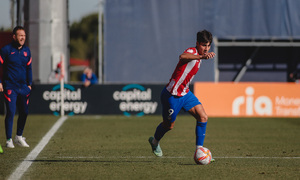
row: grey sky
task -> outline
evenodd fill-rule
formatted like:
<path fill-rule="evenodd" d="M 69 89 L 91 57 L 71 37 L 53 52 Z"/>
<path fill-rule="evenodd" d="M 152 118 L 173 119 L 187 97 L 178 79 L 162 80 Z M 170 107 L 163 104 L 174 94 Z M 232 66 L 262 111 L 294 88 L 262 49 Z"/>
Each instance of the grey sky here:
<path fill-rule="evenodd" d="M 78 21 L 84 16 L 94 12 L 98 12 L 99 10 L 99 0 L 69 0 L 69 14 L 70 22 Z M 10 0 L 0 0 L 0 28 L 3 27 L 7 28 L 11 26 L 10 11 Z"/>

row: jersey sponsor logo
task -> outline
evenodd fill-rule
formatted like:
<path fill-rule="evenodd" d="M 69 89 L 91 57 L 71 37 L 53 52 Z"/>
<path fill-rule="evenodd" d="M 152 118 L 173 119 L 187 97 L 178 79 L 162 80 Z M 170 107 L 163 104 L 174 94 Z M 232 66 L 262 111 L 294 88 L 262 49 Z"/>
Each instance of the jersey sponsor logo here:
<path fill-rule="evenodd" d="M 15 52 L 11 52 L 11 55 L 15 54 Z"/>
<path fill-rule="evenodd" d="M 126 116 L 131 116 L 133 113 L 137 116 L 142 116 L 145 114 L 154 114 L 156 111 L 158 104 L 157 102 L 152 102 L 152 91 L 150 88 L 146 88 L 140 85 L 136 84 L 131 84 L 124 86 L 121 91 L 115 91 L 113 94 L 113 99 L 116 101 L 120 101 L 119 108 L 123 113 Z"/>
<path fill-rule="evenodd" d="M 27 52 L 24 51 L 23 53 L 26 58 L 27 56 Z"/>
<path fill-rule="evenodd" d="M 81 90 L 80 88 L 76 89 L 72 86 L 67 84 L 64 84 L 63 96 L 64 104 L 63 102 L 64 110 L 69 115 L 80 114 L 84 114 L 87 108 L 88 104 L 87 102 L 82 102 L 81 99 Z M 44 91 L 43 94 L 43 99 L 47 101 L 50 101 L 49 105 L 49 109 L 53 112 L 54 115 L 59 115 L 61 110 L 61 101 L 62 97 L 61 96 L 60 85 L 57 85 L 53 87 L 51 91 Z"/>

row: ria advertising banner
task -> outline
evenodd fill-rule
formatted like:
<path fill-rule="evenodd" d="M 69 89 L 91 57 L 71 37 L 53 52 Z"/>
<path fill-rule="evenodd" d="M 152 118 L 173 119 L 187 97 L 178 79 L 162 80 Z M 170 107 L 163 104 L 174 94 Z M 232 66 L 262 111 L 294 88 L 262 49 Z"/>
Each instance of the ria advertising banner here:
<path fill-rule="evenodd" d="M 164 86 L 165 85 L 142 85 L 138 84 L 116 85 L 93 85 L 86 88 L 81 85 L 75 85 L 65 84 L 63 96 L 64 96 L 64 110 L 66 115 L 102 114 L 122 114 L 126 116 L 139 116 L 155 114 L 161 114 L 160 93 Z M 61 99 L 60 84 L 56 85 L 35 85 L 32 90 L 30 100 L 29 112 L 32 114 L 49 114 L 60 115 L 61 105 Z"/>
<path fill-rule="evenodd" d="M 292 83 L 221 83 L 206 83 L 198 82 L 194 84 L 194 93 L 203 105 L 208 116 L 217 117 L 235 117 L 233 116 L 242 117 L 300 117 L 300 84 Z"/>

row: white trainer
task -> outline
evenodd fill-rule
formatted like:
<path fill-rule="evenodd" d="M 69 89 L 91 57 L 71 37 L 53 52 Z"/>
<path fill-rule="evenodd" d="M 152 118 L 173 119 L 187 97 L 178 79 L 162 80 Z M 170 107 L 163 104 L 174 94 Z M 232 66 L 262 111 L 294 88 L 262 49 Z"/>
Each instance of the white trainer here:
<path fill-rule="evenodd" d="M 29 145 L 27 144 L 25 140 L 27 138 L 20 136 L 16 136 L 14 142 L 20 146 L 23 147 L 29 147 Z"/>
<path fill-rule="evenodd" d="M 15 147 L 11 138 L 7 140 L 6 143 L 6 147 L 10 148 L 14 148 Z"/>

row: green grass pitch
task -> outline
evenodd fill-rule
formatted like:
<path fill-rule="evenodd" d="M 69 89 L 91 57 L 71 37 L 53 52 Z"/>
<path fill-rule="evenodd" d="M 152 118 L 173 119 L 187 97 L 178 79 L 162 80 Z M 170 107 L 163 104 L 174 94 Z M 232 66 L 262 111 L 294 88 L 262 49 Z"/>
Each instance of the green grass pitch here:
<path fill-rule="evenodd" d="M 195 120 L 189 115 L 177 117 L 174 129 L 166 134 L 161 141 L 161 145 L 164 155 L 161 159 L 153 155 L 147 140 L 154 132 L 161 120 L 160 116 L 127 117 L 123 116 L 70 116 L 51 139 L 24 174 L 21 179 L 145 179 L 278 179 L 300 179 L 300 118 L 209 118 L 204 146 L 210 149 L 216 161 L 206 166 L 196 165 L 193 160 L 193 156 L 195 148 Z M 13 149 L 5 148 L 4 116 L 0 125 L 0 142 L 5 152 L 0 155 L 0 179 L 7 179 L 34 148 L 59 118 L 54 116 L 29 115 L 24 134 L 31 148 L 22 148 L 17 146 Z M 16 121 L 15 118 L 13 135 L 15 133 Z"/>

